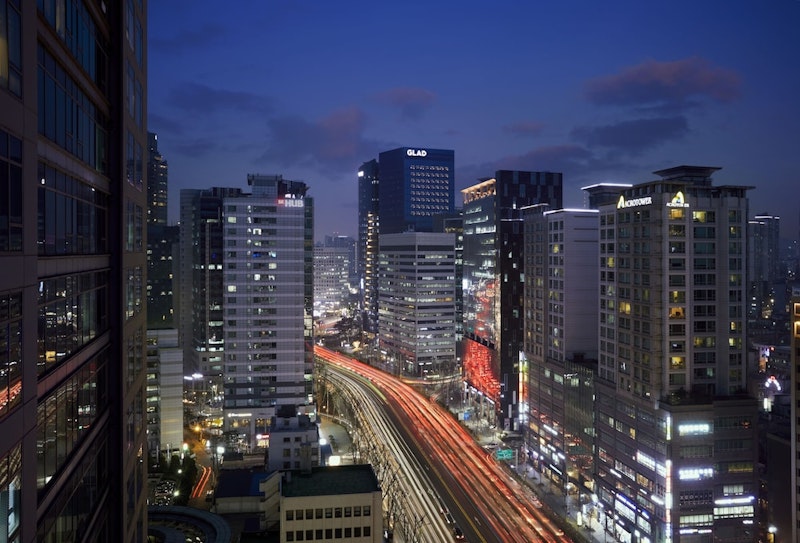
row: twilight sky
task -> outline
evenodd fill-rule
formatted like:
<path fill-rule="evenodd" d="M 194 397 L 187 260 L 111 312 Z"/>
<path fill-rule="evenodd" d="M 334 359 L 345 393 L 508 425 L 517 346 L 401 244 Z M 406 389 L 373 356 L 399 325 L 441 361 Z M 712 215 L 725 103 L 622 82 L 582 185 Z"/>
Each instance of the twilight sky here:
<path fill-rule="evenodd" d="M 245 187 L 247 173 L 277 174 L 307 183 L 316 202 L 316 238 L 336 232 L 356 236 L 358 167 L 383 151 L 402 146 L 454 149 L 456 167 L 456 207 L 462 206 L 459 190 L 500 169 L 563 171 L 565 207 L 583 207 L 583 186 L 602 181 L 637 183 L 654 179 L 653 170 L 684 164 L 723 167 L 714 177 L 716 185 L 749 185 L 751 214 L 780 214 L 783 236 L 797 238 L 800 219 L 800 0 L 673 0 L 669 2 L 560 0 L 443 1 L 275 0 L 158 0 L 149 2 L 149 130 L 159 134 L 159 149 L 169 163 L 170 221 L 177 222 L 180 188 Z"/>

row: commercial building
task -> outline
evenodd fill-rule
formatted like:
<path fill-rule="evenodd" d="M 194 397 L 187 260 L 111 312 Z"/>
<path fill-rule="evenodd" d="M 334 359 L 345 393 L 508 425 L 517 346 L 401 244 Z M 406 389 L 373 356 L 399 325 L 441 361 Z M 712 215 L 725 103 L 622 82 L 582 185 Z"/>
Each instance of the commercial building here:
<path fill-rule="evenodd" d="M 456 361 L 455 328 L 456 310 L 455 289 L 455 235 L 447 233 L 406 232 L 406 233 L 380 235 L 379 264 L 379 346 L 396 372 L 417 377 L 429 376 L 452 372 Z"/>
<path fill-rule="evenodd" d="M 594 406 L 594 376 L 597 364 L 598 335 L 599 249 L 599 215 L 597 210 L 550 209 L 546 204 L 524 208 L 525 231 L 524 266 L 525 288 L 524 352 L 520 362 L 521 376 L 520 396 L 525 403 L 520 407 L 522 430 L 529 458 L 541 473 L 563 489 L 578 487 L 581 493 L 593 494 Z"/>
<path fill-rule="evenodd" d="M 146 397 L 147 436 L 149 454 L 159 462 L 161 453 L 168 453 L 179 449 L 184 441 L 184 392 L 183 353 L 178 343 L 178 333 L 176 329 L 153 330 L 147 329 L 147 374 Z"/>
<path fill-rule="evenodd" d="M 454 151 L 446 150 L 406 147 L 402 147 L 380 153 L 378 161 L 373 160 L 363 164 L 359 170 L 359 222 L 358 271 L 362 284 L 362 305 L 364 329 L 371 333 L 377 332 L 378 306 L 377 275 L 376 263 L 379 235 L 410 231 L 425 232 L 433 231 L 434 216 L 454 213 Z"/>
<path fill-rule="evenodd" d="M 491 404 L 491 422 L 498 422 L 505 430 L 519 431 L 520 376 L 519 354 L 523 347 L 523 297 L 524 229 L 522 211 L 524 207 L 544 203 L 557 209 L 562 207 L 562 174 L 551 172 L 531 172 L 500 170 L 495 175 L 463 190 L 463 283 L 464 329 L 462 353 L 465 380 L 472 397 Z"/>
<path fill-rule="evenodd" d="M 97 2 L 70 0 L 63 2 L 0 2 L 0 219 L 0 331 L 0 519 L 0 540 L 17 542 L 94 541 L 142 542 L 147 535 L 146 492 L 145 356 L 146 272 L 144 220 L 147 204 L 144 152 L 147 146 L 146 111 L 146 1 Z"/>
<path fill-rule="evenodd" d="M 180 193 L 179 284 L 179 320 L 180 342 L 184 350 L 184 375 L 199 373 L 204 376 L 210 397 L 219 396 L 222 390 L 224 340 L 223 325 L 224 321 L 223 306 L 224 297 L 223 280 L 223 237 L 222 204 L 224 198 L 241 196 L 243 192 L 238 188 L 215 187 L 208 189 L 183 189 Z"/>
<path fill-rule="evenodd" d="M 298 469 L 308 469 L 320 465 L 320 440 L 318 423 L 305 414 L 297 414 L 294 406 L 280 406 L 276 415 L 272 417 L 268 436 L 263 436 L 268 442 L 268 455 L 267 466 L 270 471 Z"/>
<path fill-rule="evenodd" d="M 147 170 L 148 174 L 147 241 L 147 321 L 148 329 L 164 329 L 171 328 L 177 323 L 175 317 L 175 280 L 177 273 L 177 246 L 179 239 L 179 227 L 167 225 L 168 183 L 168 169 L 167 162 L 158 150 L 157 135 L 153 133 L 148 133 L 148 153 Z"/>
<path fill-rule="evenodd" d="M 681 166 L 655 172 L 657 179 L 620 190 L 616 199 L 600 206 L 600 312 L 598 374 L 596 381 L 596 489 L 603 511 L 602 523 L 622 542 L 710 542 L 757 541 L 757 401 L 746 394 L 746 241 L 749 186 L 715 186 L 711 177 L 719 168 Z"/>
<path fill-rule="evenodd" d="M 372 466 L 368 464 L 313 468 L 307 471 L 296 470 L 283 472 L 280 488 L 280 542 L 327 540 L 379 543 L 383 541 L 382 493 Z M 266 487 L 270 481 L 266 481 L 261 485 Z"/>
<path fill-rule="evenodd" d="M 786 271 L 782 269 L 783 262 L 780 256 L 780 217 L 761 213 L 748 222 L 748 296 L 749 300 L 748 311 L 748 317 L 753 321 L 763 320 L 771 323 L 774 312 L 783 313 L 783 307 L 779 304 L 787 302 L 783 290 L 785 289 Z"/>
<path fill-rule="evenodd" d="M 342 246 L 336 246 L 318 243 L 314 247 L 314 306 L 316 315 L 322 316 L 328 313 L 339 313 L 345 307 L 350 295 L 349 269 L 351 265 L 352 252 L 350 247 Z"/>
<path fill-rule="evenodd" d="M 225 430 L 236 432 L 236 445 L 246 449 L 256 446 L 256 435 L 264 433 L 278 406 L 292 406 L 298 412 L 314 416 L 313 386 L 313 199 L 307 195 L 307 184 L 271 175 L 248 175 L 247 181 L 252 193 L 226 196 L 222 201 L 223 297 L 220 301 L 225 314 L 222 328 L 224 332 L 223 408 Z"/>
<path fill-rule="evenodd" d="M 379 191 L 379 164 L 374 159 L 363 164 L 358 171 L 358 236 L 356 253 L 357 257 L 357 273 L 359 284 L 362 327 L 366 332 L 373 334 L 377 333 L 378 302 L 377 297 L 377 268 L 379 225 L 379 209 L 378 205 Z"/>

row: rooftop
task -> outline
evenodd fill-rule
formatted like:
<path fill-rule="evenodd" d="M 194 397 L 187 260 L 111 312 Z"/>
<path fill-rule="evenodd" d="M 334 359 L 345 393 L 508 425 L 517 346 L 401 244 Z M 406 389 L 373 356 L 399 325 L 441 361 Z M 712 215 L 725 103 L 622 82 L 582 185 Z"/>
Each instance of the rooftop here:
<path fill-rule="evenodd" d="M 287 497 L 318 496 L 345 494 L 369 493 L 381 490 L 377 478 L 370 464 L 357 464 L 353 465 L 329 466 L 313 467 L 310 473 L 296 470 L 284 472 L 284 481 L 282 485 L 282 496 Z"/>

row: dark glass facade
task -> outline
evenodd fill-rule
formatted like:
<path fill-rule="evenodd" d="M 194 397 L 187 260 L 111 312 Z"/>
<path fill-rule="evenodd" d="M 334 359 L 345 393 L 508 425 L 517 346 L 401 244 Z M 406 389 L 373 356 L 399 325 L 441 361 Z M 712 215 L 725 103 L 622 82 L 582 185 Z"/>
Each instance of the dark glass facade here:
<path fill-rule="evenodd" d="M 543 202 L 558 208 L 562 206 L 562 174 L 551 172 L 531 172 L 500 170 L 495 175 L 461 191 L 463 195 L 464 250 L 463 254 L 464 348 L 465 379 L 469 385 L 496 402 L 495 408 L 502 424 L 509 430 L 516 430 L 520 389 L 519 353 L 523 346 L 523 270 L 524 226 L 521 208 Z M 484 368 L 488 365 L 492 376 L 474 374 L 471 368 Z M 491 356 L 487 356 L 482 349 L 475 349 L 469 342 L 475 342 L 491 350 Z M 469 360 L 472 352 L 481 352 L 481 362 Z"/>
<path fill-rule="evenodd" d="M 144 174 L 137 168 L 136 151 L 146 144 L 145 108 L 146 68 L 145 56 L 146 0 L 99 2 L 88 0 L 0 0 L 0 57 L 0 319 L 0 486 L 0 541 L 20 542 L 103 541 L 140 542 L 146 539 L 144 384 L 143 353 L 146 305 L 144 290 L 146 263 L 143 219 L 146 202 Z"/>
<path fill-rule="evenodd" d="M 454 209 L 454 150 L 445 150 L 403 147 L 379 154 L 380 171 L 379 198 L 380 234 L 398 233 L 410 230 L 428 232 L 433 231 L 433 215 L 452 213 Z"/>

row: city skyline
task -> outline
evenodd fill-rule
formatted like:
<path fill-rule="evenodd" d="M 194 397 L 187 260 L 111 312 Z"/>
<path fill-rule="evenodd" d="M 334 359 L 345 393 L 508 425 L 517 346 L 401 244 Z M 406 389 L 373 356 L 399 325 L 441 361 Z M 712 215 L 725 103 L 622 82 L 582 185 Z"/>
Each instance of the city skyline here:
<path fill-rule="evenodd" d="M 394 7 L 354 1 L 345 5 L 248 3 L 219 17 L 219 8 L 178 0 L 150 5 L 149 129 L 159 134 L 161 151 L 170 163 L 170 221 L 176 221 L 180 188 L 237 185 L 249 173 L 280 174 L 307 182 L 315 199 L 330 204 L 317 209 L 317 238 L 332 232 L 356 236 L 357 167 L 386 150 L 406 145 L 455 150 L 456 191 L 499 169 L 563 171 L 565 206 L 581 207 L 581 186 L 604 181 L 634 183 L 656 177 L 650 172 L 678 164 L 707 164 L 723 167 L 716 177 L 719 184 L 752 185 L 750 214 L 769 213 L 782 217 L 782 237 L 796 237 L 798 227 L 797 198 L 785 198 L 797 184 L 792 157 L 800 109 L 792 104 L 800 88 L 800 74 L 790 68 L 800 63 L 800 38 L 791 30 L 800 17 L 800 2 L 673 3 L 657 7 L 630 2 L 607 5 L 578 1 L 558 5 L 461 3 L 457 12 L 444 6 L 409 3 Z"/>

